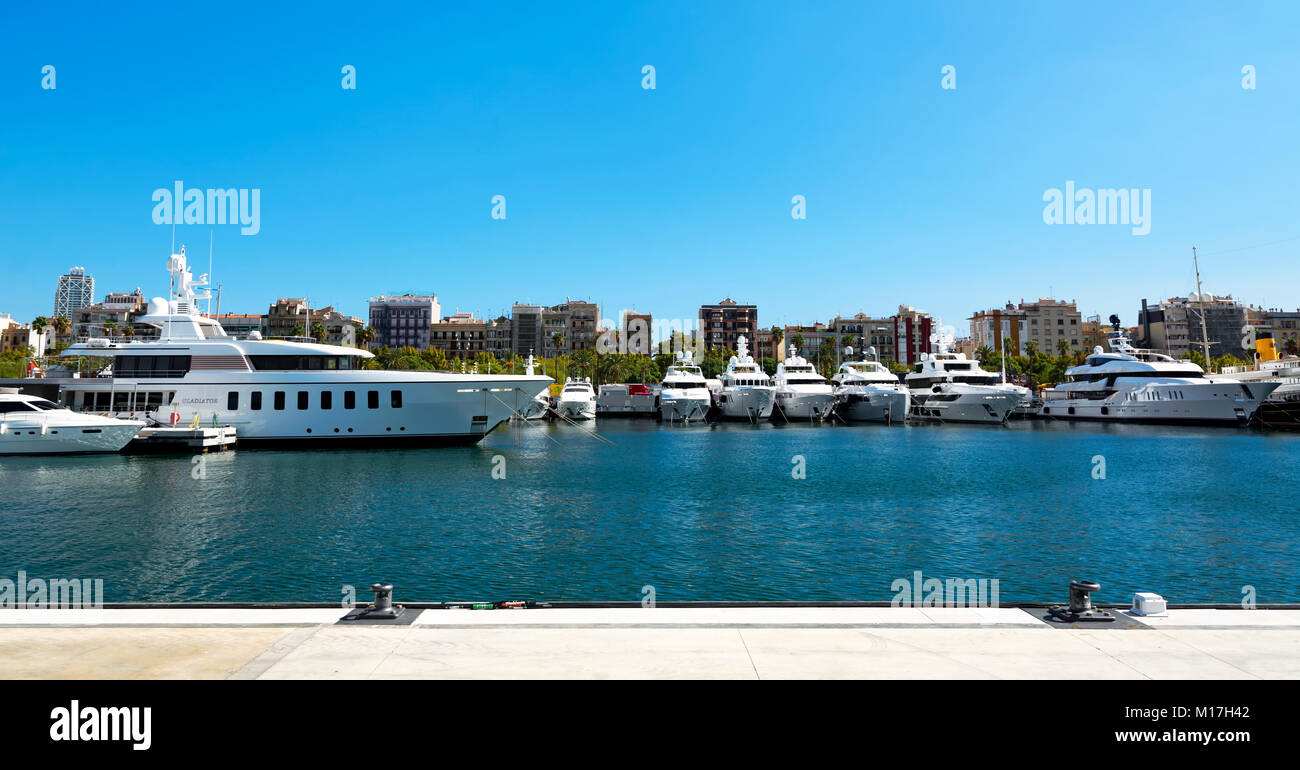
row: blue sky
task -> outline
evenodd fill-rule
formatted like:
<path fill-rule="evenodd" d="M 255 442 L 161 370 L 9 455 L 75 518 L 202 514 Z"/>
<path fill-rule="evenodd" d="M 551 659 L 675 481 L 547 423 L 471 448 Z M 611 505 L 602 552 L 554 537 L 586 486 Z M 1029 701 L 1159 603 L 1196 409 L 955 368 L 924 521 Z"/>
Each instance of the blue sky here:
<path fill-rule="evenodd" d="M 597 301 L 608 318 L 629 306 L 666 318 L 693 318 L 700 304 L 728 297 L 756 303 L 764 326 L 915 305 L 964 330 L 972 310 L 1054 293 L 1104 317 L 1115 311 L 1132 324 L 1140 299 L 1182 295 L 1193 288 L 1190 248 L 1199 247 L 1207 290 L 1271 306 L 1300 306 L 1299 177 L 1300 7 L 1293 3 L 915 3 L 724 3 L 673 3 L 316 4 L 294 11 L 230 2 L 159 11 L 156 4 L 8 8 L 0 37 L 0 310 L 23 320 L 51 312 L 56 275 L 84 264 L 103 292 L 141 287 L 148 296 L 164 293 L 172 228 L 153 223 L 153 190 L 174 185 L 260 189 L 260 233 L 245 237 L 232 225 L 177 227 L 177 239 L 205 270 L 211 230 L 225 312 L 263 312 L 277 296 L 302 296 L 364 317 L 370 294 L 436 291 L 445 309 L 496 315 L 516 300 L 554 304 L 569 296 Z M 1151 234 L 1136 237 L 1126 225 L 1045 225 L 1043 194 L 1071 180 L 1080 188 L 1140 188 L 1152 191 Z M 342 66 L 356 66 L 357 90 L 341 89 Z M 506 220 L 491 219 L 493 195 L 507 196 Z M 806 196 L 807 219 L 790 217 L 793 195 Z M 956 90 L 941 89 L 943 66 L 956 66 Z M 642 66 L 656 67 L 656 90 L 642 89 Z M 40 88 L 45 64 L 56 66 L 56 89 Z M 1256 67 L 1256 89 L 1241 88 L 1245 65 Z"/>

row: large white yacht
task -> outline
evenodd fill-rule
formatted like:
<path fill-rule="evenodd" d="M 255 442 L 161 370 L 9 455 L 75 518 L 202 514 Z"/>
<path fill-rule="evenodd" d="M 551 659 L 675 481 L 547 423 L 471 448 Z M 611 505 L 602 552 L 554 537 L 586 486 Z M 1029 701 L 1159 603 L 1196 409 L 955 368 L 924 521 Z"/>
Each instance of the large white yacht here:
<path fill-rule="evenodd" d="M 775 390 L 768 376 L 749 354 L 746 338 L 742 334 L 737 341 L 737 355 L 730 358 L 727 368 L 720 377 L 721 390 L 716 399 L 722 419 L 747 420 L 751 422 L 769 418 L 773 410 Z"/>
<path fill-rule="evenodd" d="M 848 361 L 842 363 L 837 372 L 832 378 L 838 413 L 848 421 L 901 422 L 905 421 L 910 411 L 911 401 L 910 393 L 895 374 L 876 360 Z M 874 359 L 876 349 L 868 348 L 866 355 Z M 852 356 L 853 348 L 845 347 L 846 358 Z"/>
<path fill-rule="evenodd" d="M 280 340 L 264 340 L 254 332 L 246 339 L 230 338 L 216 321 L 200 314 L 195 303 L 211 295 L 197 296 L 194 289 L 206 285 L 206 276 L 193 280 L 183 249 L 167 261 L 173 287 L 170 299 L 154 298 L 138 322 L 158 328 L 158 339 L 119 342 L 99 337 L 68 347 L 62 355 L 113 358 L 112 377 L 82 378 L 63 388 L 63 402 L 75 411 L 136 416 L 161 423 L 190 422 L 196 415 L 203 423 L 236 426 L 241 447 L 269 445 L 429 445 L 474 443 L 511 416 L 524 410 L 553 380 L 537 375 L 494 375 L 365 369 L 370 352 L 347 347 Z"/>
<path fill-rule="evenodd" d="M 1066 370 L 1067 381 L 1044 392 L 1042 414 L 1050 418 L 1120 422 L 1199 424 L 1236 424 L 1246 422 L 1280 383 L 1275 381 L 1218 380 L 1207 378 L 1201 367 L 1188 360 L 1176 361 L 1166 354 L 1133 348 L 1117 322 L 1108 335 L 1111 352 L 1105 352 L 1097 345 L 1082 365 Z"/>
<path fill-rule="evenodd" d="M 589 380 L 583 380 L 570 378 L 566 382 L 556 400 L 556 412 L 563 417 L 574 420 L 596 419 L 596 394 Z"/>
<path fill-rule="evenodd" d="M 19 393 L 16 388 L 0 389 L 0 455 L 27 454 L 59 454 L 117 452 L 127 445 L 145 425 L 144 421 L 124 420 L 74 412 L 45 399 Z"/>
<path fill-rule="evenodd" d="M 824 420 L 831 414 L 836 402 L 833 388 L 808 361 L 797 355 L 797 347 L 791 343 L 789 355 L 785 361 L 778 364 L 773 380 L 775 385 L 775 408 L 773 412 L 774 420 L 779 416 L 785 420 L 804 419 Z"/>
<path fill-rule="evenodd" d="M 694 364 L 692 350 L 676 352 L 677 362 L 667 368 L 662 382 L 659 400 L 659 408 L 662 419 L 672 421 L 704 421 L 711 404 L 711 395 L 700 367 Z"/>
<path fill-rule="evenodd" d="M 940 342 L 938 353 L 924 353 L 905 378 L 905 384 L 910 390 L 913 401 L 912 416 L 919 419 L 947 422 L 1001 424 L 1023 399 L 1022 389 L 998 382 L 998 375 L 981 369 L 978 363 L 967 358 L 965 354 L 946 352 L 946 345 Z"/>

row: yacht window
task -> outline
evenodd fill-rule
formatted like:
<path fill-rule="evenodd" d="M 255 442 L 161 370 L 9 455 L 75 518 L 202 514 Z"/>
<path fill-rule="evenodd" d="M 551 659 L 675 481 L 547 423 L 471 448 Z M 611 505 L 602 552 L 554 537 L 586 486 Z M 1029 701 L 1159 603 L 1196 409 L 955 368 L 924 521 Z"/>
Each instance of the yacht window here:
<path fill-rule="evenodd" d="M 402 408 L 402 391 L 398 390 L 391 391 L 391 408 Z"/>
<path fill-rule="evenodd" d="M 350 410 L 356 407 L 356 392 L 349 390 L 344 392 L 344 408 Z"/>
<path fill-rule="evenodd" d="M 332 391 L 326 390 L 322 390 L 320 394 L 320 408 L 323 410 L 327 410 L 332 409 Z"/>
<path fill-rule="evenodd" d="M 375 390 L 367 391 L 367 407 L 370 409 L 379 409 L 379 392 Z"/>
<path fill-rule="evenodd" d="M 262 407 L 262 391 L 253 391 L 250 395 L 250 409 L 253 410 L 260 411 Z"/>
<path fill-rule="evenodd" d="M 34 400 L 27 402 L 38 411 L 54 410 L 59 408 L 57 405 L 47 400 L 41 399 L 32 399 Z"/>
<path fill-rule="evenodd" d="M 0 404 L 0 413 L 26 412 L 39 411 L 25 402 L 5 402 Z"/>
<path fill-rule="evenodd" d="M 233 391 L 228 392 L 227 403 L 227 410 L 231 411 L 235 411 L 239 409 L 239 396 L 238 392 Z"/>
<path fill-rule="evenodd" d="M 307 410 L 309 407 L 309 393 L 306 391 L 298 391 L 297 396 L 297 408 L 300 410 Z"/>
<path fill-rule="evenodd" d="M 283 391 L 274 391 L 274 410 L 285 410 L 286 393 Z"/>
<path fill-rule="evenodd" d="M 247 357 L 255 370 L 320 370 L 324 369 L 333 370 L 337 369 L 346 370 L 360 367 L 354 367 L 354 356 L 286 355 L 252 355 Z"/>
<path fill-rule="evenodd" d="M 119 355 L 114 358 L 113 371 L 114 377 L 156 378 L 169 377 L 182 377 L 190 370 L 191 356 L 157 356 Z"/>

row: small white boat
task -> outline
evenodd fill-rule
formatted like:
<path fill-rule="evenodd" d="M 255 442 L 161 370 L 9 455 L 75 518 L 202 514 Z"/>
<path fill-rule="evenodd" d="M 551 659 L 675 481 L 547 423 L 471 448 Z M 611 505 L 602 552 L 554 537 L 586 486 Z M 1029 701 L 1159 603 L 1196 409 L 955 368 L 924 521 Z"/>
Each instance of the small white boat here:
<path fill-rule="evenodd" d="M 16 389 L 7 388 L 0 391 L 0 455 L 29 454 L 60 454 L 117 452 L 127 445 L 146 424 L 141 421 L 125 420 L 75 412 L 42 398 L 18 393 Z"/>
<path fill-rule="evenodd" d="M 789 357 L 778 365 L 773 381 L 775 385 L 775 407 L 772 418 L 788 421 L 800 419 L 824 420 L 830 415 L 835 405 L 835 395 L 832 387 L 809 362 L 797 355 L 797 347 L 791 344 Z"/>
<path fill-rule="evenodd" d="M 888 422 L 902 422 L 906 420 L 911 406 L 910 390 L 887 367 L 875 360 L 850 361 L 843 362 L 833 378 L 838 413 L 847 421 Z M 868 347 L 867 354 L 874 359 L 876 349 Z M 852 347 L 845 347 L 846 358 L 853 353 Z"/>
<path fill-rule="evenodd" d="M 677 363 L 668 367 L 663 379 L 659 401 L 659 406 L 662 419 L 674 422 L 704 421 L 711 406 L 711 394 L 701 369 L 693 363 L 693 352 L 688 350 L 676 352 Z"/>
<path fill-rule="evenodd" d="M 596 415 L 596 395 L 589 380 L 581 380 L 569 378 L 566 382 L 556 400 L 556 411 L 560 416 L 573 420 L 581 420 L 594 419 Z"/>

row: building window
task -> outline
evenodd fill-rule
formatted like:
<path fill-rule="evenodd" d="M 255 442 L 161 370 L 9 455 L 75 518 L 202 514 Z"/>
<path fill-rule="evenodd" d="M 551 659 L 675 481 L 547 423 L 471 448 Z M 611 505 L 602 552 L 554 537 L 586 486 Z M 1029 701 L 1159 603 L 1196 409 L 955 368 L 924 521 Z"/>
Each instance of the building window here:
<path fill-rule="evenodd" d="M 250 409 L 260 411 L 262 407 L 262 393 L 259 391 L 255 391 L 250 394 Z"/>

